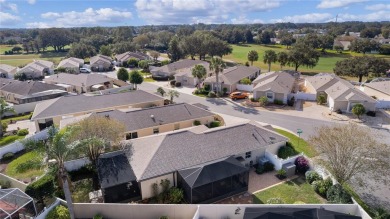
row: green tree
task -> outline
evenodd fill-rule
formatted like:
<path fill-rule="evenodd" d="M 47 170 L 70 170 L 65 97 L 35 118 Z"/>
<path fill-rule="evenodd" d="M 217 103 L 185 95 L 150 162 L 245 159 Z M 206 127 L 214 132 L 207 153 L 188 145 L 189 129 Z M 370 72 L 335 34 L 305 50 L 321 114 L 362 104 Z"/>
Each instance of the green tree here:
<path fill-rule="evenodd" d="M 149 71 L 149 62 L 145 60 L 142 60 L 138 62 L 139 69 L 140 68 L 141 68 L 145 71 Z"/>
<path fill-rule="evenodd" d="M 131 40 L 133 37 L 133 29 L 130 27 L 116 27 L 115 29 L 114 27 L 113 34 L 114 40 L 116 43 L 120 42 L 131 41 Z M 129 51 L 131 50 L 126 50 Z"/>
<path fill-rule="evenodd" d="M 364 54 L 368 52 L 374 51 L 379 49 L 380 45 L 376 42 L 374 40 L 366 39 L 357 39 L 353 41 L 352 41 L 350 46 L 350 50 L 358 53 L 362 53 Z"/>
<path fill-rule="evenodd" d="M 288 53 L 287 53 L 283 51 L 282 51 L 278 53 L 277 56 L 277 61 L 279 62 L 281 69 L 282 70 L 284 66 L 288 63 Z"/>
<path fill-rule="evenodd" d="M 278 58 L 276 52 L 273 50 L 266 50 L 263 56 L 263 62 L 266 64 L 268 64 L 268 72 L 270 72 L 271 68 L 271 63 L 272 63 L 276 62 Z"/>
<path fill-rule="evenodd" d="M 163 98 L 165 96 L 166 92 L 162 87 L 158 87 L 157 90 L 157 91 Z"/>
<path fill-rule="evenodd" d="M 12 106 L 9 106 L 3 97 L 0 97 L 0 124 L 3 124 L 2 123 L 2 121 L 1 121 L 3 117 L 6 113 L 12 113 L 16 114 L 16 112 Z M 2 125 L 1 125 L 0 126 L 0 137 L 3 137 L 3 129 Z"/>
<path fill-rule="evenodd" d="M 252 51 L 249 51 L 247 57 L 248 61 L 252 62 L 251 63 L 251 66 L 253 66 L 253 62 L 256 61 L 258 61 L 259 55 L 258 57 L 258 52 L 254 50 L 250 50 Z"/>
<path fill-rule="evenodd" d="M 199 84 L 203 78 L 204 79 L 207 73 L 207 72 L 206 68 L 202 65 L 195 65 L 192 69 L 192 76 L 198 79 Z"/>
<path fill-rule="evenodd" d="M 100 54 L 107 56 L 109 56 L 109 58 L 112 54 L 111 48 L 107 45 L 102 45 L 100 48 Z"/>
<path fill-rule="evenodd" d="M 124 53 L 128 51 L 134 51 L 136 50 L 136 46 L 135 44 L 131 42 L 126 42 L 127 41 L 123 42 L 119 42 L 110 45 L 112 52 L 116 54 L 120 54 Z"/>
<path fill-rule="evenodd" d="M 318 51 L 317 50 L 313 48 L 308 46 L 301 42 L 297 42 L 289 52 L 289 54 L 288 65 L 291 66 L 295 67 L 295 71 L 297 71 L 300 66 L 305 66 L 309 68 L 312 68 L 316 66 L 319 60 L 320 55 Z"/>
<path fill-rule="evenodd" d="M 180 93 L 178 91 L 174 90 L 169 90 L 167 94 L 170 98 L 170 102 L 173 103 L 174 103 L 173 101 L 176 96 L 177 99 L 180 95 Z"/>
<path fill-rule="evenodd" d="M 319 45 L 318 45 L 322 52 L 324 53 L 326 49 L 332 49 L 333 47 L 334 42 L 334 38 L 333 36 L 329 34 L 324 34 L 326 35 L 321 35 L 318 37 L 319 41 Z"/>
<path fill-rule="evenodd" d="M 360 118 L 360 116 L 364 114 L 366 112 L 365 107 L 361 104 L 355 104 L 352 108 L 352 113 L 358 117 L 359 120 Z"/>
<path fill-rule="evenodd" d="M 118 79 L 126 82 L 128 79 L 129 81 L 129 72 L 124 68 L 120 68 L 117 73 L 117 77 Z"/>
<path fill-rule="evenodd" d="M 135 88 L 136 89 L 137 89 L 137 85 L 142 83 L 144 79 L 143 80 L 143 76 L 138 72 L 140 71 L 134 70 L 130 72 L 130 83 L 134 84 Z"/>
<path fill-rule="evenodd" d="M 210 66 L 209 64 L 209 69 L 214 72 L 216 78 L 216 82 L 217 90 L 216 88 L 218 95 L 221 91 L 219 81 L 219 74 L 223 72 L 223 71 L 226 66 L 226 65 L 221 58 L 217 57 L 216 58 L 212 58 L 211 61 Z"/>
<path fill-rule="evenodd" d="M 177 36 L 174 36 L 170 42 L 169 45 L 168 51 L 168 55 L 172 62 L 178 61 L 179 60 L 183 57 L 183 53 L 179 45 L 179 40 Z"/>
<path fill-rule="evenodd" d="M 20 46 L 16 46 L 12 48 L 12 51 L 18 53 L 23 50 Z"/>
<path fill-rule="evenodd" d="M 74 57 L 84 59 L 90 57 L 91 57 L 97 54 L 95 49 L 93 46 L 83 43 L 73 43 L 68 53 L 69 58 L 70 57 Z"/>
<path fill-rule="evenodd" d="M 155 62 L 156 62 L 158 58 L 160 55 L 160 53 L 156 51 L 150 51 L 149 53 L 151 57 L 152 57 Z"/>
<path fill-rule="evenodd" d="M 138 63 L 139 61 L 138 60 L 134 58 L 130 58 L 127 62 L 127 66 L 130 67 L 138 67 Z"/>
<path fill-rule="evenodd" d="M 133 42 L 138 46 L 141 48 L 145 48 L 146 45 L 150 43 L 150 40 L 148 36 L 144 34 L 140 34 L 142 35 L 139 35 L 133 38 Z"/>

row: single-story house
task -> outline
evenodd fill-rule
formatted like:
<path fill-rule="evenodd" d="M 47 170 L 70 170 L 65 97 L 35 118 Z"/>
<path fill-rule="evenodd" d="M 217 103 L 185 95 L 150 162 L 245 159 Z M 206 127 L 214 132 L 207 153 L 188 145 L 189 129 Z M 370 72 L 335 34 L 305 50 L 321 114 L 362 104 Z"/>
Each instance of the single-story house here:
<path fill-rule="evenodd" d="M 65 72 L 74 73 L 78 73 L 80 72 L 80 68 L 82 68 L 84 64 L 84 60 L 82 59 L 71 57 L 66 59 L 65 59 L 61 61 L 57 67 L 58 68 L 63 68 L 67 71 Z"/>
<path fill-rule="evenodd" d="M 285 145 L 288 139 L 271 130 L 264 127 L 255 122 L 232 125 L 209 129 L 204 126 L 199 126 L 189 129 L 182 130 L 129 140 L 124 142 L 132 145 L 130 150 L 124 149 L 129 165 L 134 174 L 128 174 L 127 182 L 120 181 L 109 185 L 112 187 L 123 188 L 116 190 L 109 195 L 106 191 L 105 196 L 113 196 L 127 192 L 125 187 L 120 185 L 132 185 L 137 181 L 140 192 L 134 196 L 144 199 L 153 197 L 153 187 L 155 183 L 159 187 L 161 180 L 169 180 L 170 187 L 175 186 L 183 189 L 185 199 L 189 204 L 202 203 L 211 203 L 219 200 L 248 190 L 249 174 L 250 166 L 258 163 L 259 159 L 265 155 L 266 151 L 274 154 L 280 147 Z M 132 200 L 132 195 L 115 201 Z M 116 167 L 112 162 L 106 164 Z M 113 179 L 119 176 L 112 174 Z M 103 167 L 109 169 L 112 167 Z"/>
<path fill-rule="evenodd" d="M 287 104 L 288 99 L 288 95 L 293 92 L 295 82 L 295 78 L 290 73 L 282 71 L 277 72 L 269 72 L 261 74 L 252 82 L 254 87 L 253 90 L 253 98 L 257 99 L 263 96 L 267 97 L 269 102 L 273 102 L 276 100 L 283 101 L 284 104 Z"/>
<path fill-rule="evenodd" d="M 126 140 L 131 139 L 177 130 L 194 126 L 194 121 L 199 121 L 203 126 L 215 120 L 216 115 L 209 111 L 187 103 L 181 103 L 179 104 L 172 104 L 163 106 L 159 106 L 143 109 L 139 109 L 126 112 L 115 110 L 96 113 L 97 116 L 103 115 L 110 118 L 113 118 L 125 123 L 126 127 Z"/>
<path fill-rule="evenodd" d="M 1 79 L 0 82 L 1 83 L 0 88 L 0 96 L 5 98 L 4 99 L 8 102 L 15 104 L 22 104 L 47 100 L 60 97 L 69 94 L 62 87 L 54 85 L 44 83 L 37 81 L 22 81 L 7 79 Z"/>
<path fill-rule="evenodd" d="M 5 64 L 0 64 L 0 78 L 8 78 L 13 79 L 15 74 L 16 74 L 17 70 L 17 67 L 12 66 Z"/>
<path fill-rule="evenodd" d="M 242 79 L 247 78 L 251 80 L 255 79 L 258 75 L 260 75 L 261 70 L 259 68 L 252 66 L 245 66 L 239 65 L 237 66 L 231 67 L 223 70 L 223 72 L 219 74 L 219 83 L 221 83 L 221 89 L 226 88 L 228 93 L 238 90 L 244 90 L 240 88 L 243 87 L 240 82 Z M 210 75 L 212 76 L 208 77 L 204 80 L 204 84 L 209 84 L 210 86 L 213 91 L 216 86 L 216 76 L 214 75 Z"/>
<path fill-rule="evenodd" d="M 341 40 L 336 40 L 335 38 L 334 42 L 334 46 L 333 44 L 334 48 L 335 46 L 339 46 L 343 48 L 344 51 L 350 50 L 351 41 Z"/>
<path fill-rule="evenodd" d="M 27 78 L 28 79 L 43 78 L 44 76 L 52 74 L 54 71 L 54 63 L 49 61 L 43 60 L 36 60 L 33 62 L 28 64 L 24 67 L 17 71 L 17 74 L 24 74 Z"/>
<path fill-rule="evenodd" d="M 146 54 L 139 52 L 129 52 L 131 51 L 116 55 L 115 58 L 117 62 L 117 65 L 120 66 L 127 65 L 123 63 L 127 63 L 129 59 L 135 59 L 139 61 L 142 60 L 150 60 L 151 58 Z"/>
<path fill-rule="evenodd" d="M 128 110 L 132 108 L 145 108 L 153 106 L 160 106 L 164 105 L 164 98 L 141 90 L 136 90 L 122 93 L 106 94 L 84 94 L 73 96 L 66 96 L 42 102 L 37 104 L 31 119 L 36 123 L 37 130 L 41 130 L 52 125 L 53 123 L 58 126 L 60 125 L 60 121 L 65 118 L 75 117 L 95 112 L 99 112 L 113 110 Z"/>
<path fill-rule="evenodd" d="M 111 57 L 106 56 L 99 54 L 90 58 L 90 66 L 92 71 L 98 71 L 96 72 L 103 71 L 111 71 L 113 67 L 113 61 Z"/>
<path fill-rule="evenodd" d="M 192 70 L 195 66 L 194 64 L 193 66 L 176 70 L 174 75 L 176 81 L 181 83 L 184 86 L 196 86 L 198 83 L 199 85 L 199 79 L 194 77 L 192 74 Z M 207 62 L 202 62 L 198 64 L 195 65 L 200 65 L 204 66 L 207 72 L 207 76 L 211 74 L 211 71 L 209 69 L 209 63 Z"/>
<path fill-rule="evenodd" d="M 375 111 L 377 101 L 373 98 L 367 95 L 358 88 L 354 87 L 351 83 L 332 74 L 320 74 L 313 76 L 305 78 L 305 85 L 307 93 L 313 93 L 317 95 L 325 95 L 330 110 L 335 111 L 340 110 L 346 112 L 350 112 L 353 106 L 358 103 L 362 104 L 365 107 L 366 111 Z"/>
<path fill-rule="evenodd" d="M 201 64 L 205 66 L 208 71 L 209 67 L 209 63 L 206 62 L 201 60 L 184 59 L 182 60 L 159 67 L 151 68 L 151 73 L 153 77 L 158 78 L 167 78 L 170 76 L 174 76 L 179 70 L 191 68 L 195 66 L 196 65 Z"/>
<path fill-rule="evenodd" d="M 374 99 L 386 101 L 390 101 L 390 80 L 384 80 L 382 81 L 377 81 L 363 84 L 360 89 L 366 94 L 369 96 L 373 97 Z"/>
<path fill-rule="evenodd" d="M 68 92 L 72 92 L 80 94 L 82 93 L 95 91 L 100 90 L 108 89 L 113 87 L 113 79 L 109 77 L 103 75 L 97 74 L 77 74 L 59 73 L 44 79 L 45 83 L 52 84 L 56 84 L 65 88 Z"/>

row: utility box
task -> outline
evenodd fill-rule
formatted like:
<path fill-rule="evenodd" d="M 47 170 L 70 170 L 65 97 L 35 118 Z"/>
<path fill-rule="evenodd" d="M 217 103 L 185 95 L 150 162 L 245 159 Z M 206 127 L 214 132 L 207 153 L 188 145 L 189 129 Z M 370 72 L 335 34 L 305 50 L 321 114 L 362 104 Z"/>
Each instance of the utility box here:
<path fill-rule="evenodd" d="M 295 175 L 296 169 L 296 165 L 290 162 L 285 164 L 282 167 L 282 169 L 286 171 L 286 176 L 289 177 Z"/>

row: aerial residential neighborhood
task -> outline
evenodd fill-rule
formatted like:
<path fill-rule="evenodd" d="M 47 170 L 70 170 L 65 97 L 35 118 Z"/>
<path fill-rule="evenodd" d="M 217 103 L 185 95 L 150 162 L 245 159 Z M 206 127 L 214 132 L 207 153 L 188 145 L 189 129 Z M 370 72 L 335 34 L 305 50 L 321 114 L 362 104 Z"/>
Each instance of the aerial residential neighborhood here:
<path fill-rule="evenodd" d="M 336 0 L 292 1 L 214 1 L 159 0 L 107 1 L 24 1 L 2 0 L 0 6 L 0 219 L 104 219 L 260 219 L 264 218 L 319 219 L 390 219 L 390 5 L 384 1 Z"/>

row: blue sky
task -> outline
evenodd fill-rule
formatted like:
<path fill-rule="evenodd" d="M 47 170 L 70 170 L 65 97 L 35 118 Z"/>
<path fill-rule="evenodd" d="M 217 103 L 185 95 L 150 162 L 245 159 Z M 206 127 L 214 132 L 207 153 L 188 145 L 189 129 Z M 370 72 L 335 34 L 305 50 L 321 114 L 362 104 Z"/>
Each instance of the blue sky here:
<path fill-rule="evenodd" d="M 15 28 L 75 27 L 84 26 L 118 26 L 129 25 L 134 26 L 154 24 L 182 24 L 205 23 L 237 23 L 267 23 L 284 22 L 309 23 L 334 21 L 338 14 L 338 21 L 390 21 L 390 0 L 375 1 L 369 0 L 251 0 L 132 0 L 128 1 L 120 0 L 107 1 L 101 0 L 87 0 L 83 1 L 71 0 L 0 0 L 0 27 Z"/>

